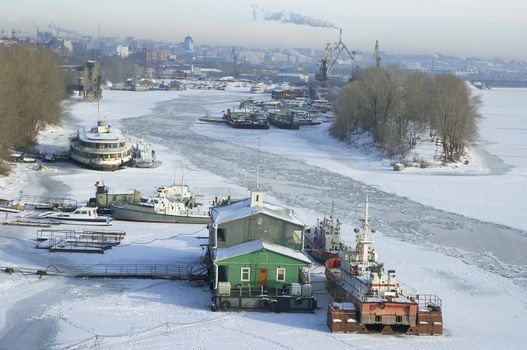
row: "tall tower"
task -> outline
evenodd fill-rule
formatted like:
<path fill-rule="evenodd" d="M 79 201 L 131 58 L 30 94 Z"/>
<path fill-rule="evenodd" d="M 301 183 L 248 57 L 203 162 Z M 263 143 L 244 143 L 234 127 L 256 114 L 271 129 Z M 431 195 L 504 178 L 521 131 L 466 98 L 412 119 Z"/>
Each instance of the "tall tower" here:
<path fill-rule="evenodd" d="M 380 67 L 381 58 L 379 45 L 379 41 L 377 39 L 376 42 L 374 52 L 374 56 L 377 68 Z"/>

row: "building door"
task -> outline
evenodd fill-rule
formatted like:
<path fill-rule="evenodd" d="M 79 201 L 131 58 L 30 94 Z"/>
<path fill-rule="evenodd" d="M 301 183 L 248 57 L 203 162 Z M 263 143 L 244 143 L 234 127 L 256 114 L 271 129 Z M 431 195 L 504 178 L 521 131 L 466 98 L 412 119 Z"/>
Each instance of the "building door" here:
<path fill-rule="evenodd" d="M 268 270 L 266 269 L 260 269 L 258 273 L 258 286 L 267 285 L 268 279 Z"/>

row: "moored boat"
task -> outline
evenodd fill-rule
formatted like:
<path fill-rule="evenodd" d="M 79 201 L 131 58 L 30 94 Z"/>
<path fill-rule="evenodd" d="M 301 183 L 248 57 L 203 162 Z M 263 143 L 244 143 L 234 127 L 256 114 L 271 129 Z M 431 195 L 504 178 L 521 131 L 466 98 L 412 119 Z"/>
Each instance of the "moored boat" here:
<path fill-rule="evenodd" d="M 70 138 L 70 158 L 76 162 L 93 169 L 100 170 L 116 170 L 128 164 L 132 158 L 132 149 L 130 141 L 122 134 L 120 130 L 112 128 L 110 125 L 106 125 L 103 121 L 98 121 L 97 126 L 90 129 L 80 128 L 76 136 Z"/>
<path fill-rule="evenodd" d="M 132 221 L 155 222 L 204 224 L 210 222 L 210 218 L 208 210 L 196 208 L 197 204 L 189 190 L 188 185 L 175 185 L 164 187 L 158 187 L 155 196 L 147 201 L 142 201 L 133 203 L 129 202 L 115 202 L 110 205 L 114 219 Z"/>
<path fill-rule="evenodd" d="M 110 216 L 101 216 L 97 214 L 97 207 L 80 207 L 72 212 L 48 212 L 40 214 L 38 218 L 54 222 L 59 222 L 62 224 L 91 225 L 108 226 L 112 224 L 112 220 Z M 32 219 L 37 218 L 35 217 L 31 217 Z"/>
<path fill-rule="evenodd" d="M 155 152 L 152 148 L 152 146 L 143 139 L 142 139 L 137 142 L 133 148 L 133 152 L 134 162 L 135 166 L 139 168 L 149 168 L 153 166 L 156 158 Z"/>
<path fill-rule="evenodd" d="M 345 245 L 341 242 L 340 231 L 341 224 L 338 219 L 334 219 L 332 215 L 324 217 L 322 220 L 317 220 L 317 224 L 313 227 L 305 230 L 304 243 L 304 249 L 316 260 L 323 263 L 330 258 L 337 258 L 339 250 L 346 249 Z"/>
<path fill-rule="evenodd" d="M 397 282 L 395 270 L 386 271 L 383 264 L 379 262 L 373 243 L 369 236 L 370 230 L 368 219 L 368 204 L 366 200 L 365 215 L 362 229 L 355 229 L 356 237 L 356 245 L 355 250 L 348 249 L 339 251 L 338 257 L 327 259 L 325 272 L 329 291 L 336 303 L 331 303 L 328 309 L 327 324 L 332 331 L 338 331 L 368 333 L 373 332 L 386 334 L 401 333 L 416 335 L 437 335 L 443 333 L 442 314 L 442 302 L 439 297 L 429 294 L 417 294 L 408 288 L 404 288 Z"/>
<path fill-rule="evenodd" d="M 274 126 L 282 129 L 286 129 L 297 130 L 300 128 L 300 124 L 298 122 L 295 118 L 294 113 L 289 111 L 278 111 L 276 112 L 268 112 L 269 116 L 268 119 L 270 124 Z"/>
<path fill-rule="evenodd" d="M 227 120 L 226 124 L 234 128 L 247 129 L 269 129 L 269 121 L 261 115 L 255 112 L 243 111 L 232 111 L 228 110 L 225 116 Z"/>

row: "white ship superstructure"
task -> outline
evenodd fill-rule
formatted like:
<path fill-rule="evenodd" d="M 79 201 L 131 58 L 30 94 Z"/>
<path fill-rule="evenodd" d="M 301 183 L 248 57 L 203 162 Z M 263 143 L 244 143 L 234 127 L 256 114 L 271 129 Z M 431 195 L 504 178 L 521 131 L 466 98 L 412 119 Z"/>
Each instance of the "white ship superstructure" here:
<path fill-rule="evenodd" d="M 80 128 L 76 136 L 72 138 L 70 144 L 71 158 L 75 161 L 93 169 L 104 170 L 115 170 L 127 164 L 132 158 L 132 153 L 131 144 L 128 138 L 123 135 L 119 129 L 115 129 L 101 121 L 98 121 L 97 126 L 89 129 L 84 128 Z"/>

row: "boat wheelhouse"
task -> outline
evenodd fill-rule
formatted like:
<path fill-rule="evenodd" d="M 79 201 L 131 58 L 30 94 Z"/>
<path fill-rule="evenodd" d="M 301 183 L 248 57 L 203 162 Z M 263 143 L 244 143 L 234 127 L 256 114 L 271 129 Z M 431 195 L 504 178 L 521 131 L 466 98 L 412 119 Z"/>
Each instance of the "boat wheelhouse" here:
<path fill-rule="evenodd" d="M 329 259 L 338 257 L 338 252 L 347 248 L 341 240 L 340 231 L 341 224 L 339 220 L 333 218 L 333 215 L 329 215 L 320 220 L 317 219 L 317 224 L 313 227 L 306 229 L 304 239 L 304 249 L 316 260 L 323 263 Z"/>
<path fill-rule="evenodd" d="M 132 157 L 132 150 L 130 140 L 123 135 L 119 129 L 112 128 L 110 125 L 106 125 L 103 121 L 98 121 L 97 126 L 90 129 L 80 128 L 76 136 L 70 140 L 70 147 L 71 159 L 90 168 L 101 170 L 115 170 L 128 164 Z"/>

